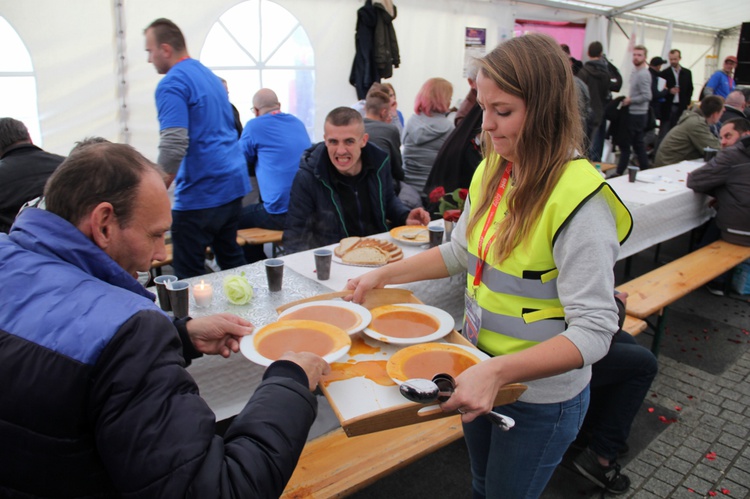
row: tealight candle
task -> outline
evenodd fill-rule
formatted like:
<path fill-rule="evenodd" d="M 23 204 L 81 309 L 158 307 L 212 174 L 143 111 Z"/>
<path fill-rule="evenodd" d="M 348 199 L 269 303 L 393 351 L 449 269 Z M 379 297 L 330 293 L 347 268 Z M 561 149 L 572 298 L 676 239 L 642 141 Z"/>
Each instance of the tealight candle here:
<path fill-rule="evenodd" d="M 211 284 L 206 284 L 202 279 L 200 284 L 193 286 L 193 295 L 195 300 L 196 306 L 201 307 L 208 307 L 212 304 L 213 290 Z"/>

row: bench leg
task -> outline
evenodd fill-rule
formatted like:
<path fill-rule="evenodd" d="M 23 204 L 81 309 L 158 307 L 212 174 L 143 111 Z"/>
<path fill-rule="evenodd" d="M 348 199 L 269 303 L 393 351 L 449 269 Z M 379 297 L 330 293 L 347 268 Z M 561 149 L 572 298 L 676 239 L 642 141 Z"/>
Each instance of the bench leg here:
<path fill-rule="evenodd" d="M 658 357 L 659 353 L 660 346 L 661 340 L 663 336 L 665 326 L 666 318 L 666 308 L 661 311 L 661 312 L 657 320 L 654 337 L 653 337 L 651 350 L 655 357 Z"/>

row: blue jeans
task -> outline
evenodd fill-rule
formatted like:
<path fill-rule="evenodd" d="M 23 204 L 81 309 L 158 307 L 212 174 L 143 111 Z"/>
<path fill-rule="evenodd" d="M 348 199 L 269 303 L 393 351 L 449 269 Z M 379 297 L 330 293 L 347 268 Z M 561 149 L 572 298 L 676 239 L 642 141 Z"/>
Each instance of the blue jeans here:
<path fill-rule="evenodd" d="M 585 419 L 582 431 L 591 434 L 588 446 L 598 455 L 611 461 L 616 459 L 619 451 L 625 446 L 633 421 L 645 398 L 658 370 L 656 357 L 649 350 L 638 344 L 631 335 L 623 331 L 619 331 L 614 338 L 607 355 L 592 365 L 591 394 L 590 407 Z"/>
<path fill-rule="evenodd" d="M 240 229 L 251 228 L 260 228 L 272 230 L 284 230 L 286 218 L 286 213 L 278 214 L 272 214 L 267 212 L 263 203 L 257 203 L 248 205 L 242 208 L 239 226 Z M 266 257 L 262 245 L 248 245 L 243 246 L 244 257 L 248 264 L 265 259 Z"/>
<path fill-rule="evenodd" d="M 171 230 L 171 234 L 173 245 L 173 266 L 175 274 L 181 279 L 205 274 L 205 263 L 206 247 L 211 246 L 216 256 L 218 265 L 224 270 L 244 265 L 245 261 L 242 250 L 236 241 L 241 205 L 241 197 L 222 206 L 198 210 L 172 211 L 173 220 Z"/>
<path fill-rule="evenodd" d="M 589 387 L 566 402 L 547 404 L 533 404 L 519 401 L 512 404 L 499 407 L 498 412 L 512 417 L 516 423 L 515 427 L 506 432 L 499 429 L 482 416 L 471 423 L 462 425 L 471 461 L 473 498 L 529 499 L 539 497 L 570 444 L 575 438 L 583 422 L 589 403 Z"/>
<path fill-rule="evenodd" d="M 648 121 L 648 114 L 630 114 L 629 119 L 629 141 L 622 145 L 621 152 L 616 172 L 619 174 L 623 174 L 628 166 L 632 147 L 636 154 L 638 159 L 640 169 L 644 170 L 649 168 L 649 162 L 644 139 L 646 126 Z"/>
<path fill-rule="evenodd" d="M 589 135 L 590 141 L 588 155 L 591 162 L 600 162 L 602 159 L 603 149 L 606 133 L 606 125 L 607 121 L 605 117 L 602 117 L 602 121 L 599 126 L 592 130 Z"/>

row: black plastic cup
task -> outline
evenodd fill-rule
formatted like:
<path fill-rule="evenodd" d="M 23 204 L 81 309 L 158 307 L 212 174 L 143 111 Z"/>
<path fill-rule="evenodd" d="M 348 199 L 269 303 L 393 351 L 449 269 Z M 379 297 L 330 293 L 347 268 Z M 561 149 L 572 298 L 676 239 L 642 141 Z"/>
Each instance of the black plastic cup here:
<path fill-rule="evenodd" d="M 640 169 L 639 167 L 632 166 L 628 166 L 628 178 L 630 183 L 634 183 L 636 181 L 637 175 Z"/>
<path fill-rule="evenodd" d="M 174 282 L 178 280 L 177 276 L 171 275 L 161 275 L 154 278 L 159 304 L 162 310 L 168 312 L 172 310 L 172 309 L 166 284 L 170 282 Z"/>
<path fill-rule="evenodd" d="M 713 148 L 706 147 L 705 149 L 704 147 L 704 158 L 705 162 L 708 162 L 716 156 L 718 152 L 718 150 Z"/>
<path fill-rule="evenodd" d="M 167 284 L 167 290 L 169 295 L 169 299 L 175 319 L 187 318 L 189 314 L 189 308 L 190 284 L 186 281 L 172 281 Z"/>
<path fill-rule="evenodd" d="M 443 227 L 435 226 L 431 226 L 428 228 L 429 234 L 429 246 L 430 248 L 438 246 L 442 244 L 443 240 L 444 233 L 445 231 Z"/>
<path fill-rule="evenodd" d="M 269 291 L 274 292 L 281 291 L 282 287 L 284 263 L 282 259 L 268 259 L 264 261 L 265 265 Z"/>
<path fill-rule="evenodd" d="M 332 251 L 329 249 L 318 249 L 314 251 L 317 280 L 327 280 L 330 278 L 330 274 L 332 258 Z"/>

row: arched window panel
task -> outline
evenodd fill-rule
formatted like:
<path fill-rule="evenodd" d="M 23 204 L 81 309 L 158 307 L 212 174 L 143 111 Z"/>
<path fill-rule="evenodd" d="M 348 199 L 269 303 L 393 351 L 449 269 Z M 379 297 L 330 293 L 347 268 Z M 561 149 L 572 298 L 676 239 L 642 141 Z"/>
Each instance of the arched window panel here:
<path fill-rule="evenodd" d="M 210 67 L 255 67 L 258 65 L 257 58 L 253 58 L 251 54 L 243 48 L 220 21 L 213 26 L 208 35 L 201 52 L 200 58 L 203 63 Z"/>
<path fill-rule="evenodd" d="M 300 117 L 312 138 L 314 127 L 314 53 L 309 38 L 297 19 L 284 8 L 269 0 L 249 0 L 233 7 L 225 12 L 210 30 L 200 56 L 202 62 L 228 83 L 230 100 L 239 110 L 243 123 L 252 118 L 252 96 L 261 88 L 271 88 L 277 93 L 283 110 Z"/>
<path fill-rule="evenodd" d="M 11 117 L 22 121 L 26 126 L 34 143 L 41 146 L 42 142 L 38 112 L 36 80 L 30 55 L 23 42 L 11 25 L 4 18 L 0 17 L 0 79 L 0 105 L 1 115 Z"/>
<path fill-rule="evenodd" d="M 287 39 L 283 40 L 281 45 L 277 46 L 277 50 L 271 54 L 266 63 L 266 67 L 291 66 L 301 66 L 314 67 L 314 54 L 309 39 L 301 26 L 297 26 L 289 35 Z"/>
<path fill-rule="evenodd" d="M 0 46 L 3 48 L 0 51 L 0 73 L 13 72 L 26 72 L 31 73 L 33 68 L 30 56 L 24 44 L 16 32 L 4 18 L 0 16 Z"/>

